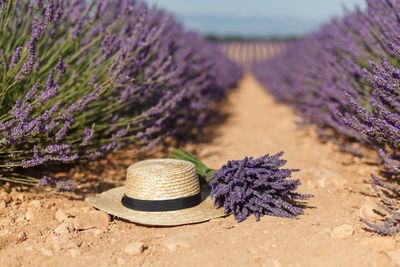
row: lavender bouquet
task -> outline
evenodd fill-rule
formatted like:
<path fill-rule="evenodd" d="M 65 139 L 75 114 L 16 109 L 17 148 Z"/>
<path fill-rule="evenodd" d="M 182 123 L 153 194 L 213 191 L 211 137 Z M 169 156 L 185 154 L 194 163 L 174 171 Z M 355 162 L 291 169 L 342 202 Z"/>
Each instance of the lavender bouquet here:
<path fill-rule="evenodd" d="M 89 161 L 96 159 L 127 144 L 134 144 L 139 148 L 150 148 L 165 139 L 204 124 L 213 107 L 213 103 L 224 96 L 227 89 L 234 85 L 242 71 L 224 57 L 216 48 L 193 33 L 185 32 L 173 16 L 161 10 L 149 7 L 141 1 L 127 0 L 82 1 L 78 0 L 5 0 L 0 2 L 0 132 L 0 180 L 30 184 L 37 184 L 38 180 L 23 174 L 25 169 L 52 164 L 64 164 Z"/>
<path fill-rule="evenodd" d="M 304 206 L 298 201 L 308 199 L 313 196 L 295 192 L 300 184 L 300 180 L 290 180 L 291 174 L 297 169 L 286 169 L 282 168 L 287 162 L 281 158 L 283 151 L 272 156 L 268 155 L 255 159 L 251 157 L 247 157 L 242 160 L 235 160 L 229 161 L 223 166 L 217 170 L 210 169 L 195 156 L 185 151 L 176 149 L 169 154 L 171 158 L 179 159 L 189 161 L 195 165 L 201 182 L 211 186 L 211 196 L 214 200 L 215 206 L 224 208 L 226 214 L 232 213 L 237 221 L 241 222 L 247 219 L 250 215 L 254 215 L 258 221 L 264 215 L 292 218 L 302 214 Z"/>

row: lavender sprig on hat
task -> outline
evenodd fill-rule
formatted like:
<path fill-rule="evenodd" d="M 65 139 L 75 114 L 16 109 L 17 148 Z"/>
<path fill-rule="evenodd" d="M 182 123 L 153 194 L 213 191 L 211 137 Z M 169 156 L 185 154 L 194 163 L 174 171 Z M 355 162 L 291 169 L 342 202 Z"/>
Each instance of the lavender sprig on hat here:
<path fill-rule="evenodd" d="M 286 160 L 281 159 L 283 152 L 270 156 L 268 154 L 259 158 L 246 157 L 242 160 L 233 160 L 229 161 L 218 170 L 210 169 L 195 156 L 182 150 L 176 149 L 169 154 L 171 158 L 186 160 L 192 162 L 196 167 L 200 181 L 211 185 L 211 197 L 213 198 L 215 206 L 224 208 L 225 213 L 233 213 L 238 222 L 244 221 L 253 214 L 258 221 L 264 215 L 293 218 L 304 213 L 304 206 L 298 201 L 309 199 L 313 195 L 296 193 L 296 190 L 300 184 L 299 180 L 290 179 L 292 172 L 299 171 L 296 169 L 287 169 L 281 168 L 286 164 Z"/>

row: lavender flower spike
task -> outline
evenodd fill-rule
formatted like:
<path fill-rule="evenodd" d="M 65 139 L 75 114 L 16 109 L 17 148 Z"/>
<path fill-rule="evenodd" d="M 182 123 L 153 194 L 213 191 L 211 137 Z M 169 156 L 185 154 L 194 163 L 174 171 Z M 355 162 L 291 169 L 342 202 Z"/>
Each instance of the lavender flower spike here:
<path fill-rule="evenodd" d="M 68 181 L 60 180 L 62 181 L 57 181 L 55 185 L 56 186 L 56 190 L 60 192 L 71 191 L 74 189 L 74 185 Z"/>
<path fill-rule="evenodd" d="M 54 182 L 54 181 L 51 177 L 47 176 L 44 176 L 40 179 L 39 180 L 37 184 L 37 186 L 41 187 L 42 186 L 48 186 L 53 184 Z"/>
<path fill-rule="evenodd" d="M 295 192 L 300 184 L 300 180 L 290 180 L 291 173 L 298 170 L 292 169 L 283 169 L 282 167 L 286 164 L 286 160 L 281 159 L 283 152 L 278 153 L 272 156 L 268 155 L 258 158 L 247 157 L 242 160 L 235 160 L 229 161 L 217 171 L 212 170 L 208 168 L 198 159 L 194 156 L 186 152 L 179 150 L 174 150 L 169 157 L 190 161 L 195 164 L 200 179 L 207 182 L 211 187 L 211 195 L 217 207 L 223 207 L 226 213 L 232 213 L 238 222 L 246 220 L 249 216 L 254 215 L 258 221 L 264 215 L 293 218 L 304 213 L 303 206 L 297 201 L 309 199 L 313 195 L 302 194 Z"/>
<path fill-rule="evenodd" d="M 138 149 L 149 149 L 169 137 L 175 137 L 204 125 L 217 107 L 216 103 L 224 97 L 228 89 L 234 87 L 242 73 L 241 68 L 226 58 L 216 45 L 204 40 L 197 34 L 185 31 L 172 15 L 155 7 L 151 7 L 143 1 L 132 0 L 104 1 L 56 0 L 0 0 L 0 26 L 4 32 L 1 44 L 0 55 L 4 60 L 0 73 L 5 78 L 0 89 L 1 100 L 0 111 L 0 184 L 3 177 L 9 177 L 17 183 L 21 181 L 19 172 L 37 173 L 25 169 L 53 164 L 71 164 L 99 158 L 130 143 L 136 143 Z M 31 184 L 33 179 L 40 180 L 39 185 L 48 185 L 60 191 L 72 189 L 68 183 L 30 177 L 25 182 Z"/>
<path fill-rule="evenodd" d="M 74 186 L 70 181 L 66 180 L 56 180 L 51 177 L 47 176 L 44 176 L 38 181 L 37 186 L 42 187 L 46 186 L 55 188 L 58 192 L 72 191 L 74 188 Z"/>

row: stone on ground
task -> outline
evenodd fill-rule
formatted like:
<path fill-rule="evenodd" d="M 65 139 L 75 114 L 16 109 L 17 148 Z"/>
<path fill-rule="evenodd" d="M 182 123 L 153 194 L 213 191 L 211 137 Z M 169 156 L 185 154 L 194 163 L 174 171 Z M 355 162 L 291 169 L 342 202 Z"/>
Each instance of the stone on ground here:
<path fill-rule="evenodd" d="M 73 223 L 76 230 L 85 230 L 93 228 L 99 228 L 106 229 L 108 225 L 111 220 L 110 216 L 106 213 L 105 213 L 101 211 L 92 210 L 94 211 L 89 211 L 81 213 L 75 217 Z"/>
<path fill-rule="evenodd" d="M 332 229 L 331 233 L 331 237 L 336 238 L 346 238 L 352 236 L 354 232 L 354 228 L 352 225 L 348 224 L 343 224 L 345 225 L 338 226 Z"/>
<path fill-rule="evenodd" d="M 144 249 L 144 244 L 143 242 L 139 242 L 135 241 L 128 244 L 127 245 L 124 250 L 125 253 L 129 255 L 138 255 L 142 253 Z"/>

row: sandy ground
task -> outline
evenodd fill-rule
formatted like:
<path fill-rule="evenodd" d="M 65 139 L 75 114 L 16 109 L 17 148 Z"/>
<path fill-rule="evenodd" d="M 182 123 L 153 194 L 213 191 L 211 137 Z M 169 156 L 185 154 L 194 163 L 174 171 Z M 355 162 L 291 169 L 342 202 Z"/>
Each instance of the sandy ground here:
<path fill-rule="evenodd" d="M 400 238 L 378 237 L 364 230 L 359 215 L 372 219 L 376 216 L 372 211 L 376 200 L 367 182 L 370 172 L 376 171 L 376 167 L 362 160 L 340 152 L 332 144 L 322 144 L 310 129 L 300 129 L 295 125 L 296 118 L 289 108 L 276 103 L 251 76 L 247 75 L 242 81 L 238 90 L 232 92 L 224 109 L 230 115 L 226 121 L 215 129 L 215 136 L 210 142 L 188 146 L 189 150 L 195 148 L 199 155 L 212 167 L 217 168 L 230 159 L 240 159 L 247 155 L 258 156 L 283 150 L 289 166 L 302 169 L 294 176 L 302 181 L 301 192 L 316 195 L 309 202 L 310 207 L 298 220 L 267 217 L 258 222 L 251 218 L 242 223 L 236 223 L 232 216 L 199 224 L 161 228 L 140 226 L 113 218 L 110 222 L 107 216 L 97 214 L 92 224 L 97 227 L 86 230 L 79 230 L 79 221 L 93 213 L 91 207 L 82 198 L 89 195 L 123 183 L 124 170 L 137 156 L 127 150 L 97 164 L 60 175 L 70 175 L 79 182 L 76 193 L 63 194 L 51 192 L 2 192 L 0 196 L 0 266 L 210 266 L 394 266 L 400 263 Z"/>

